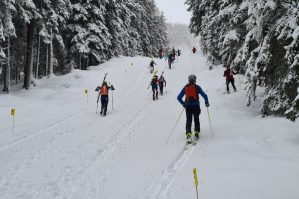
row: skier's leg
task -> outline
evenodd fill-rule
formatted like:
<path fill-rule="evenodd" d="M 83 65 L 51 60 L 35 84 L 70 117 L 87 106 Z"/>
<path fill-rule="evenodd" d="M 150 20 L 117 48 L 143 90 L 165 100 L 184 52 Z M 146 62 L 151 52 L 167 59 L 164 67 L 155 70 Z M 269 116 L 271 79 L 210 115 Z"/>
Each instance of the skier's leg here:
<path fill-rule="evenodd" d="M 159 84 L 159 86 L 160 94 L 163 95 L 163 85 Z"/>
<path fill-rule="evenodd" d="M 236 90 L 236 88 L 234 84 L 234 78 L 233 80 L 232 78 L 231 83 L 234 89 L 235 92 Z"/>
<path fill-rule="evenodd" d="M 156 89 L 152 88 L 153 100 L 155 100 L 155 90 Z"/>
<path fill-rule="evenodd" d="M 186 107 L 186 134 L 191 133 L 192 118 L 192 109 L 190 107 Z"/>
<path fill-rule="evenodd" d="M 158 87 L 155 91 L 156 95 L 156 99 L 158 99 Z"/>
<path fill-rule="evenodd" d="M 196 132 L 200 132 L 200 125 L 199 116 L 201 112 L 201 110 L 199 106 L 195 106 L 193 110 L 194 118 L 194 122 L 195 126 L 194 131 Z"/>
<path fill-rule="evenodd" d="M 100 114 L 102 115 L 103 114 L 105 101 L 103 96 L 101 96 L 101 109 Z"/>
<path fill-rule="evenodd" d="M 229 80 L 226 80 L 227 93 L 228 92 L 229 94 Z"/>
<path fill-rule="evenodd" d="M 107 112 L 108 102 L 108 95 L 105 99 L 104 110 L 103 115 L 105 116 Z"/>

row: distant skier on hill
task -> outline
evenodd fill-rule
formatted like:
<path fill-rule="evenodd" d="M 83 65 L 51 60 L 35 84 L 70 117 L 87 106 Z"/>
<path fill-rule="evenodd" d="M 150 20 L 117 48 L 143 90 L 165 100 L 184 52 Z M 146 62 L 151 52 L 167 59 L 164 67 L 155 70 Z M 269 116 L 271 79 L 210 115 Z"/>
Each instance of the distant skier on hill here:
<path fill-rule="evenodd" d="M 97 104 L 99 101 L 100 95 L 101 97 L 101 109 L 100 114 L 104 116 L 106 116 L 108 103 L 109 101 L 109 89 L 114 90 L 115 90 L 114 86 L 112 85 L 108 86 L 108 85 L 106 81 L 103 81 L 102 86 L 98 86 L 95 90 L 95 91 L 98 92 Z"/>
<path fill-rule="evenodd" d="M 153 73 L 154 71 L 154 65 L 155 65 L 157 64 L 153 61 L 155 60 L 151 60 L 150 64 L 149 65 L 150 72 Z"/>
<path fill-rule="evenodd" d="M 177 51 L 177 56 L 179 57 L 181 54 L 181 52 L 179 48 Z"/>
<path fill-rule="evenodd" d="M 159 51 L 159 58 L 162 59 L 163 57 L 163 50 L 161 48 Z"/>
<path fill-rule="evenodd" d="M 186 130 L 187 142 L 190 143 L 192 139 L 192 133 L 191 129 L 192 123 L 192 118 L 194 118 L 195 127 L 194 128 L 194 133 L 195 139 L 199 138 L 200 131 L 200 127 L 199 116 L 201 112 L 199 98 L 199 94 L 204 98 L 206 107 L 209 107 L 209 102 L 208 97 L 201 87 L 196 84 L 196 77 L 194 74 L 190 74 L 188 78 L 189 83 L 183 88 L 177 97 L 177 100 L 182 104 L 186 111 L 186 119 L 187 117 L 186 124 Z M 185 101 L 183 101 L 183 97 L 185 94 Z"/>
<path fill-rule="evenodd" d="M 166 58 L 165 60 L 169 59 L 168 60 L 168 64 L 170 70 L 171 68 L 171 66 L 173 62 L 173 55 L 170 53 Z"/>
<path fill-rule="evenodd" d="M 176 58 L 175 57 L 176 55 L 176 51 L 174 47 L 172 50 L 172 53 L 171 53 L 173 57 L 173 62 Z"/>
<path fill-rule="evenodd" d="M 164 95 L 163 94 L 164 87 L 166 87 L 166 83 L 165 79 L 163 75 L 163 73 L 162 73 L 158 80 L 159 85 L 160 95 Z"/>
<path fill-rule="evenodd" d="M 196 53 L 196 48 L 194 46 L 192 50 L 193 54 Z"/>
<path fill-rule="evenodd" d="M 230 93 L 229 88 L 229 84 L 231 83 L 233 88 L 235 92 L 237 91 L 235 86 L 234 83 L 234 79 L 233 75 L 239 74 L 237 73 L 239 72 L 231 71 L 230 66 L 231 65 L 227 65 L 227 69 L 224 72 L 223 78 L 224 77 L 226 77 L 226 83 L 227 91 L 228 95 Z"/>
<path fill-rule="evenodd" d="M 156 100 L 158 100 L 158 76 L 156 75 L 154 75 L 151 81 L 151 85 L 153 94 L 153 98 L 154 102 Z"/>

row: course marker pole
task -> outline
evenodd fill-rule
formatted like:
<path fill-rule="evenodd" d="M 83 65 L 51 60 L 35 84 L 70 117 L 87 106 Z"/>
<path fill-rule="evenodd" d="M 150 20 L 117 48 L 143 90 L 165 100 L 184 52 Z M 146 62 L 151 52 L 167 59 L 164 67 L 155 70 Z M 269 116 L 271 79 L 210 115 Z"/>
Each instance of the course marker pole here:
<path fill-rule="evenodd" d="M 13 109 L 11 109 L 11 115 L 13 120 L 12 123 L 12 133 L 14 129 L 14 122 L 15 124 L 14 120 L 15 121 L 14 115 L 15 116 L 16 111 L 13 107 Z"/>
<path fill-rule="evenodd" d="M 197 199 L 199 198 L 198 195 L 198 181 L 197 170 L 195 167 L 193 170 L 195 184 L 196 190 Z"/>

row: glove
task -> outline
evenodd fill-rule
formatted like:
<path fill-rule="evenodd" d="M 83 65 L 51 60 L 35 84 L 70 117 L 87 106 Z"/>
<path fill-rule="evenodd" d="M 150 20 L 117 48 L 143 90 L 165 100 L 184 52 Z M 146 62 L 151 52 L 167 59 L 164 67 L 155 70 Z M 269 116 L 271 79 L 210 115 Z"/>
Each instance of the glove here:
<path fill-rule="evenodd" d="M 209 107 L 210 106 L 209 103 L 205 103 L 206 107 Z"/>
<path fill-rule="evenodd" d="M 181 105 L 184 107 L 182 108 L 186 108 L 186 105 L 185 104 Z"/>

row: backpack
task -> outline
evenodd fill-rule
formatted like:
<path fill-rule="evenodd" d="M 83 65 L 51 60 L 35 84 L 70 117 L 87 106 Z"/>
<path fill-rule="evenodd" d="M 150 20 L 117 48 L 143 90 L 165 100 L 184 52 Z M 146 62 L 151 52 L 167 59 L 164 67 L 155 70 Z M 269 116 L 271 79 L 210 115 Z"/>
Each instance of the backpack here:
<path fill-rule="evenodd" d="M 187 101 L 194 100 L 198 100 L 199 98 L 199 97 L 196 84 L 187 84 L 185 87 L 185 93 L 186 97 L 185 100 Z"/>
<path fill-rule="evenodd" d="M 107 85 L 103 85 L 101 88 L 101 95 L 108 95 L 108 86 Z"/>

